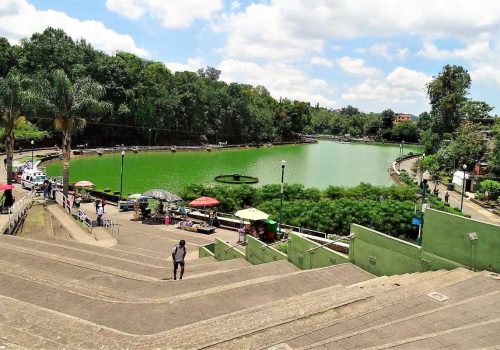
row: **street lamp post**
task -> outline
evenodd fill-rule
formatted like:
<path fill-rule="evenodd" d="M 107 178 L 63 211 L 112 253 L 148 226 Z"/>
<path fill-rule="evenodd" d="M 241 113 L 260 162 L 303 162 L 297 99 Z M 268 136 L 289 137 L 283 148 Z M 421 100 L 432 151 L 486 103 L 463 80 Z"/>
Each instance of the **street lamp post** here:
<path fill-rule="evenodd" d="M 460 210 L 463 211 L 463 204 L 465 188 L 466 176 L 466 172 L 467 166 L 465 163 L 463 166 L 463 182 L 462 186 L 461 201 L 461 205 Z"/>
<path fill-rule="evenodd" d="M 283 203 L 284 183 L 284 172 L 286 164 L 286 162 L 287 161 L 283 160 L 281 162 L 281 181 L 280 200 L 280 208 L 279 221 L 278 230 L 281 235 L 282 212 L 283 207 Z"/>
<path fill-rule="evenodd" d="M 420 246 L 421 240 L 422 230 L 424 218 L 424 207 L 425 201 L 426 189 L 427 183 L 430 177 L 430 173 L 426 170 L 422 175 L 421 185 L 422 189 L 422 198 L 421 203 L 422 201 L 421 214 L 421 221 L 419 226 L 419 230 L 417 242 Z"/>
<path fill-rule="evenodd" d="M 122 151 L 121 154 L 121 173 L 120 190 L 120 201 L 122 197 L 123 183 L 124 165 L 124 161 L 125 151 Z"/>
<path fill-rule="evenodd" d="M 152 130 L 153 129 L 149 128 L 149 135 L 148 146 L 150 149 L 151 145 L 151 136 Z"/>
<path fill-rule="evenodd" d="M 31 152 L 32 150 L 31 155 L 31 168 L 34 169 L 34 140 L 31 140 Z"/>

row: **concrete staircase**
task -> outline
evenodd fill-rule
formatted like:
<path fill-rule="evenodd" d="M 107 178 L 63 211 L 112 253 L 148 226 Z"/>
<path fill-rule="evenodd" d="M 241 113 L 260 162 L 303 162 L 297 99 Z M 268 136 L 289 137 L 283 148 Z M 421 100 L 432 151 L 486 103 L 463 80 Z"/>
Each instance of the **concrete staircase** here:
<path fill-rule="evenodd" d="M 345 349 L 364 348 L 383 349 L 462 348 L 466 349 L 495 347 L 500 345 L 500 281 L 495 274 L 458 269 L 451 271 L 437 271 L 376 278 L 351 264 L 301 271 L 284 260 L 256 266 L 239 259 L 219 262 L 211 258 L 196 258 L 191 254 L 186 262 L 186 275 L 183 281 L 170 281 L 172 264 L 169 254 L 122 244 L 107 248 L 54 237 L 28 238 L 0 236 L 0 345 L 8 349 L 195 349 L 203 348 L 224 349 Z"/>

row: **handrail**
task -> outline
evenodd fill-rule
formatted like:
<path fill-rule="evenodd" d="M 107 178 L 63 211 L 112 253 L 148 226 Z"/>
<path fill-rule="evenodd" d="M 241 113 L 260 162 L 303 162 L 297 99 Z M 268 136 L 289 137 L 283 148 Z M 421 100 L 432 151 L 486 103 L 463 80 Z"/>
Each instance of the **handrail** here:
<path fill-rule="evenodd" d="M 227 248 L 226 247 L 224 251 L 226 254 L 228 250 L 229 252 L 229 250 L 241 245 L 242 247 L 244 242 L 240 242 L 238 243 L 237 243 L 234 245 Z"/>
<path fill-rule="evenodd" d="M 113 236 L 118 235 L 119 235 L 119 225 L 115 223 L 112 219 L 108 218 L 104 218 L 102 221 L 102 227 L 111 232 Z"/>
<path fill-rule="evenodd" d="M 331 244 L 334 244 L 342 241 L 340 240 L 336 239 L 338 240 L 333 240 L 329 242 L 323 244 L 316 247 L 311 248 L 306 251 L 306 252 L 311 253 L 316 250 L 327 246 Z M 353 237 L 353 235 L 349 235 L 349 236 L 342 237 L 345 239 L 352 239 Z"/>
<path fill-rule="evenodd" d="M 33 202 L 34 192 L 30 192 L 30 193 L 20 199 L 19 201 L 15 202 L 13 206 L 9 208 L 8 214 L 9 216 L 6 224 L 1 229 L 1 233 L 6 232 L 12 234 L 18 223 L 20 219 L 24 217 L 28 208 L 32 205 Z"/>
<path fill-rule="evenodd" d="M 93 224 L 92 220 L 86 213 L 86 212 L 81 209 L 78 209 L 77 214 L 79 221 L 80 221 L 89 229 L 92 234 L 93 232 Z"/>
<path fill-rule="evenodd" d="M 286 242 L 290 242 L 291 240 L 292 239 L 287 239 L 285 240 L 280 240 L 273 242 L 264 244 L 259 247 L 262 249 L 264 249 L 270 247 L 274 249 L 272 246 L 275 245 Z"/>

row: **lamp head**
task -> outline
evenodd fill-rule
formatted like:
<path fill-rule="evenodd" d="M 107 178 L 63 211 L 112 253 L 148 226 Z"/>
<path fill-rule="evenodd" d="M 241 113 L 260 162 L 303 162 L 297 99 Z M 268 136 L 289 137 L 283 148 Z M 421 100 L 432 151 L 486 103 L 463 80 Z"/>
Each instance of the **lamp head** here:
<path fill-rule="evenodd" d="M 31 142 L 31 145 L 34 145 L 34 140 L 31 140 L 30 144 Z"/>
<path fill-rule="evenodd" d="M 422 179 L 426 181 L 429 180 L 430 176 L 430 174 L 427 170 L 423 173 L 422 178 Z"/>
<path fill-rule="evenodd" d="M 284 168 L 286 165 L 286 161 L 284 160 L 282 160 L 281 163 L 282 168 Z"/>
<path fill-rule="evenodd" d="M 467 169 L 467 165 L 465 164 L 463 164 L 463 170 L 466 170 Z"/>
<path fill-rule="evenodd" d="M 122 157 L 125 156 L 125 151 L 122 151 L 121 153 Z"/>

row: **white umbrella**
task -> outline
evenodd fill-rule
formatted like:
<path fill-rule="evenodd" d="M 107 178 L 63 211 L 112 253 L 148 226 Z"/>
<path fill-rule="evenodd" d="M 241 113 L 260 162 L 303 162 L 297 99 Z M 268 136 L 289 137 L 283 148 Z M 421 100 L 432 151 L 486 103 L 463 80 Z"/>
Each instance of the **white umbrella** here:
<path fill-rule="evenodd" d="M 269 218 L 268 214 L 259 210 L 255 208 L 250 208 L 246 209 L 240 210 L 235 213 L 235 216 L 240 217 L 238 218 L 254 221 L 261 220 L 265 220 Z"/>

